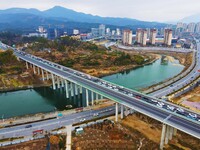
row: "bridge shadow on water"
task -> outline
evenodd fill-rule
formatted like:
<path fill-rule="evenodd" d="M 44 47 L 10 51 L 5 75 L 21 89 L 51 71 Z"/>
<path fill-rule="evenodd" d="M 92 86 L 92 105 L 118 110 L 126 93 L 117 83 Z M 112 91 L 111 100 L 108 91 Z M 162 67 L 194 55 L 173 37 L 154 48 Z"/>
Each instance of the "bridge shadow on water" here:
<path fill-rule="evenodd" d="M 57 108 L 55 109 L 62 111 L 62 110 L 66 110 L 75 108 L 84 107 L 86 106 L 86 93 L 84 88 L 83 87 L 83 92 L 84 93 L 73 96 L 70 95 L 69 98 L 66 98 L 66 90 L 65 92 L 64 88 L 61 88 L 54 90 L 50 87 L 40 87 L 42 88 L 37 88 L 33 89 L 35 92 L 41 96 L 44 101 L 45 99 L 45 103 L 49 104 L 55 107 Z M 89 102 L 91 101 L 92 95 L 91 97 L 91 93 L 89 90 Z M 54 111 L 53 109 L 52 111 Z M 95 96 L 96 98 L 96 95 Z"/>

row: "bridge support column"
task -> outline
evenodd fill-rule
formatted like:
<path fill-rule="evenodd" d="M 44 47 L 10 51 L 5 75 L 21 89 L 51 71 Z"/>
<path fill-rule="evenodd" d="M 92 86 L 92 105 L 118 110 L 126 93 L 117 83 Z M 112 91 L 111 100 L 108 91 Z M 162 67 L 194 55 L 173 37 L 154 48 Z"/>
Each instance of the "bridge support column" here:
<path fill-rule="evenodd" d="M 165 138 L 165 144 L 168 144 L 169 138 L 169 126 L 167 125 L 166 133 Z"/>
<path fill-rule="evenodd" d="M 29 69 L 29 66 L 27 61 L 26 64 L 26 68 Z"/>
<path fill-rule="evenodd" d="M 35 75 L 36 73 L 36 69 L 34 64 L 33 66 L 33 71 Z"/>
<path fill-rule="evenodd" d="M 74 95 L 73 83 L 71 81 L 70 86 L 71 96 L 75 96 Z"/>
<path fill-rule="evenodd" d="M 76 83 L 75 86 L 75 95 L 78 95 L 78 88 Z"/>
<path fill-rule="evenodd" d="M 100 95 L 100 99 L 103 99 L 103 97 L 104 96 Z"/>
<path fill-rule="evenodd" d="M 56 89 L 54 76 L 51 72 L 52 83 L 53 85 L 53 90 L 55 90 Z"/>
<path fill-rule="evenodd" d="M 92 106 L 94 105 L 94 93 L 95 92 L 91 91 L 91 94 Z"/>
<path fill-rule="evenodd" d="M 166 124 L 163 124 L 161 138 L 160 145 L 160 149 L 163 150 L 164 144 L 165 135 L 166 129 Z"/>
<path fill-rule="evenodd" d="M 99 98 L 99 94 L 96 93 L 96 100 L 100 99 Z"/>
<path fill-rule="evenodd" d="M 38 75 L 40 75 L 40 68 L 38 66 Z"/>
<path fill-rule="evenodd" d="M 46 70 L 46 77 L 48 81 L 49 79 L 48 70 L 47 72 Z"/>
<path fill-rule="evenodd" d="M 71 132 L 72 128 L 72 125 L 67 125 L 69 126 L 66 126 L 67 133 L 66 142 L 66 150 L 71 150 L 71 134 L 72 130 Z"/>
<path fill-rule="evenodd" d="M 86 106 L 89 106 L 89 93 L 87 92 L 89 92 L 87 88 L 86 91 Z"/>
<path fill-rule="evenodd" d="M 64 79 L 61 78 L 61 84 L 63 88 L 64 86 Z"/>
<path fill-rule="evenodd" d="M 60 77 L 57 77 L 57 87 L 60 88 Z"/>
<path fill-rule="evenodd" d="M 121 119 L 125 118 L 124 117 L 124 107 L 121 103 Z"/>
<path fill-rule="evenodd" d="M 114 104 L 116 105 L 115 112 L 115 121 L 118 122 L 118 103 Z"/>
<path fill-rule="evenodd" d="M 44 75 L 44 71 L 45 70 L 41 69 L 42 73 L 42 80 L 44 81 L 45 80 Z"/>
<path fill-rule="evenodd" d="M 173 130 L 173 134 L 175 137 L 177 133 L 177 129 L 175 127 Z"/>
<path fill-rule="evenodd" d="M 169 128 L 169 140 L 172 140 L 173 134 L 173 127 L 169 126 L 170 130 Z"/>
<path fill-rule="evenodd" d="M 82 94 L 82 88 L 83 87 L 79 86 L 79 93 Z"/>
<path fill-rule="evenodd" d="M 68 86 L 68 82 L 69 81 L 65 80 L 65 84 L 66 94 L 66 98 L 69 98 L 69 93 Z"/>

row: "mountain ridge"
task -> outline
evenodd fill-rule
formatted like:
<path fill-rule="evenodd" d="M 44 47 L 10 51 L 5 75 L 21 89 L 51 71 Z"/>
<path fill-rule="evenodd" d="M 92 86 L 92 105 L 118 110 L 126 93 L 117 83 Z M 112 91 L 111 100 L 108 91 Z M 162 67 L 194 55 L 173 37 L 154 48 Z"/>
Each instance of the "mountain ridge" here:
<path fill-rule="evenodd" d="M 31 23 L 36 25 L 35 21 L 38 25 L 40 21 L 42 24 L 42 20 L 45 20 L 47 24 L 50 23 L 48 24 L 52 23 L 55 24 L 59 22 L 63 22 L 64 24 L 68 24 L 65 22 L 74 22 L 85 23 L 98 24 L 102 24 L 121 27 L 126 27 L 135 28 L 139 27 L 144 28 L 153 28 L 157 27 L 158 28 L 166 26 L 166 24 L 165 23 L 153 22 L 142 21 L 135 19 L 126 18 L 114 17 L 103 17 L 95 15 L 87 14 L 80 12 L 75 11 L 71 9 L 66 8 L 59 6 L 55 6 L 55 7 L 42 11 L 32 8 L 28 9 L 24 8 L 11 8 L 3 10 L 0 10 L 0 23 L 3 23 L 12 24 L 14 20 L 18 19 L 19 21 L 18 25 L 19 24 L 27 24 L 27 28 L 29 23 Z M 31 18 L 37 18 L 36 21 L 30 19 Z M 22 16 L 26 16 L 23 19 Z M 30 22 L 25 22 L 27 20 Z M 13 24 L 12 27 L 14 27 Z"/>

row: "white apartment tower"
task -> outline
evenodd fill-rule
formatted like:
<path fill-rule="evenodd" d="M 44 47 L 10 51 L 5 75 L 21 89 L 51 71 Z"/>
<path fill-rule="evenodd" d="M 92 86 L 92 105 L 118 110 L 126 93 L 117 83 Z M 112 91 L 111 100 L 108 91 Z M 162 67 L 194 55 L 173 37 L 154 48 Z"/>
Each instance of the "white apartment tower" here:
<path fill-rule="evenodd" d="M 190 32 L 194 33 L 195 29 L 195 23 L 189 23 L 188 26 L 188 32 Z"/>
<path fill-rule="evenodd" d="M 196 25 L 195 33 L 196 31 L 196 33 L 200 33 L 200 23 L 199 21 Z"/>
<path fill-rule="evenodd" d="M 128 30 L 123 30 L 123 38 L 122 39 L 123 45 L 132 45 L 132 31 L 127 29 Z"/>
<path fill-rule="evenodd" d="M 147 36 L 147 30 L 145 29 L 137 29 L 136 35 L 136 39 L 137 43 L 139 43 L 143 45 L 144 46 L 146 46 Z"/>
<path fill-rule="evenodd" d="M 147 36 L 147 30 L 145 28 L 143 31 L 142 29 L 141 40 L 141 44 L 144 46 L 146 46 Z"/>
<path fill-rule="evenodd" d="M 138 28 L 140 29 L 137 29 L 136 34 L 136 39 L 137 43 L 141 43 L 140 39 L 141 40 L 142 29 Z"/>
<path fill-rule="evenodd" d="M 151 29 L 150 32 L 150 43 L 153 45 L 155 45 L 156 41 L 156 37 L 157 31 L 156 29 Z"/>
<path fill-rule="evenodd" d="M 170 29 L 165 29 L 164 40 L 164 44 L 168 46 L 172 45 L 171 44 L 172 38 L 172 30 Z"/>

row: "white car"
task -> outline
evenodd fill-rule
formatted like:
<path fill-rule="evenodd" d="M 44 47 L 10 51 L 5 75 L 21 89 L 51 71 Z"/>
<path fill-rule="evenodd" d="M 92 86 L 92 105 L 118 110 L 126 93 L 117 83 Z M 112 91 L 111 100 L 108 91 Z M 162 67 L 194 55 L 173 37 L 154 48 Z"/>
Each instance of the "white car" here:
<path fill-rule="evenodd" d="M 172 111 L 176 108 L 174 106 L 167 105 L 167 109 Z"/>
<path fill-rule="evenodd" d="M 81 121 L 79 122 L 83 122 L 87 119 L 84 118 L 79 120 Z"/>

